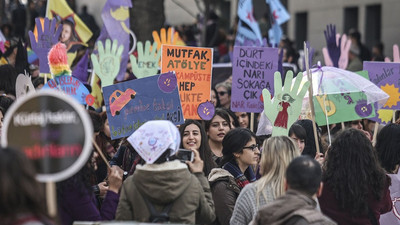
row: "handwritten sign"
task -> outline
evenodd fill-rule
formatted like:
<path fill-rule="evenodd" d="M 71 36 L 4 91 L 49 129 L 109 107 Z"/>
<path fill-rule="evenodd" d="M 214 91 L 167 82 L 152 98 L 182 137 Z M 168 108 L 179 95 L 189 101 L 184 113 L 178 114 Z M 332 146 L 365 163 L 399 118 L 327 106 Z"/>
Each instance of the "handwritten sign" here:
<path fill-rule="evenodd" d="M 162 49 L 161 68 L 161 72 L 164 73 L 170 71 L 175 71 L 178 83 L 179 92 L 182 105 L 183 114 L 186 119 L 195 119 L 199 120 L 201 118 L 198 114 L 198 108 L 200 104 L 210 99 L 211 79 L 212 64 L 213 58 L 212 49 L 208 48 L 183 47 L 179 46 L 163 45 Z"/>
<path fill-rule="evenodd" d="M 2 146 L 9 146 L 23 151 L 28 158 L 32 161 L 38 174 L 37 179 L 42 182 L 47 182 L 51 181 L 56 182 L 66 179 L 79 171 L 86 163 L 92 151 L 92 146 L 91 141 L 93 133 L 92 123 L 89 116 L 82 106 L 80 105 L 71 97 L 54 90 L 43 90 L 22 98 L 12 105 L 5 117 L 1 138 Z"/>
<path fill-rule="evenodd" d="M 363 69 L 368 71 L 371 82 L 375 84 L 390 96 L 388 100 L 382 109 L 400 110 L 400 104 L 398 104 L 400 101 L 400 93 L 399 89 L 400 85 L 400 63 L 395 63 L 373 62 L 364 62 Z"/>
<path fill-rule="evenodd" d="M 89 93 L 88 89 L 84 86 L 84 84 L 77 79 L 71 76 L 67 75 L 62 75 L 64 76 L 59 76 L 54 78 L 54 79 L 49 80 L 43 87 L 43 89 L 47 89 L 62 90 L 65 94 L 69 95 L 79 102 L 81 104 L 86 104 L 86 98 L 88 97 Z"/>
<path fill-rule="evenodd" d="M 338 79 L 332 79 L 330 82 L 326 81 L 327 83 L 331 83 L 330 87 L 335 87 L 343 92 L 339 94 L 333 94 L 314 96 L 313 99 L 315 111 L 315 119 L 318 125 L 326 125 L 327 123 L 331 124 L 349 121 L 356 120 L 364 118 L 370 118 L 375 116 L 375 108 L 373 104 L 367 104 L 367 96 L 362 92 L 357 92 L 349 93 L 347 90 L 353 89 L 347 86 L 349 85 Z M 365 78 L 369 80 L 368 71 L 361 71 L 356 73 Z"/>
<path fill-rule="evenodd" d="M 270 93 L 274 93 L 274 74 L 278 69 L 278 49 L 274 48 L 256 47 L 235 46 L 233 55 L 232 70 L 233 74 L 232 81 L 231 109 L 235 112 L 254 112 L 259 113 L 264 109 L 263 102 L 261 98 L 263 88 L 267 89 Z"/>
<path fill-rule="evenodd" d="M 172 72 L 162 74 L 153 76 L 129 81 L 108 86 L 103 88 L 103 92 L 105 104 L 107 111 L 107 116 L 110 124 L 111 138 L 114 139 L 125 137 L 131 134 L 143 124 L 147 121 L 152 120 L 169 120 L 176 125 L 183 123 L 184 119 L 182 112 L 182 108 L 179 97 L 176 75 Z"/>

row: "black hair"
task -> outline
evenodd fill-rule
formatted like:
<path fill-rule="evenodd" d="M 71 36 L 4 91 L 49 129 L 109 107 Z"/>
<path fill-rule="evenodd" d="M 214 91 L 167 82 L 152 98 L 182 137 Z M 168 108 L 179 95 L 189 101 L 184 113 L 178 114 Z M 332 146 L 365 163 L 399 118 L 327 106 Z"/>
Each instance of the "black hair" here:
<path fill-rule="evenodd" d="M 9 107 L 13 104 L 14 100 L 10 97 L 6 96 L 0 96 L 0 107 L 2 107 L 4 111 L 2 111 L 3 113 L 3 115 L 8 111 Z"/>
<path fill-rule="evenodd" d="M 256 135 L 253 132 L 246 128 L 239 128 L 241 127 L 230 130 L 227 134 L 226 134 L 222 142 L 223 149 L 222 147 L 222 149 L 223 157 L 221 161 L 219 166 L 221 166 L 222 167 L 225 163 L 230 162 L 234 162 L 235 156 L 234 158 L 234 153 L 239 153 L 243 152 L 243 148 L 253 137 L 256 141 L 257 139 Z"/>
<path fill-rule="evenodd" d="M 47 213 L 45 203 L 45 198 L 43 188 L 39 182 L 35 178 L 36 174 L 35 169 L 31 161 L 27 158 L 23 152 L 17 149 L 8 148 L 0 148 L 0 175 L 1 179 L 0 192 L 0 221 L 6 224 L 12 224 L 19 214 L 26 213 L 31 213 L 40 218 L 47 217 Z"/>
<path fill-rule="evenodd" d="M 221 108 L 216 108 L 213 118 L 210 120 L 205 121 L 205 128 L 206 132 L 209 131 L 210 126 L 212 121 L 216 116 L 220 116 L 223 119 L 228 122 L 230 129 L 231 127 L 231 121 L 229 115 L 229 114 L 225 109 Z"/>
<path fill-rule="evenodd" d="M 94 133 L 101 132 L 99 131 L 103 130 L 103 122 L 101 117 L 99 113 L 96 112 L 91 110 L 87 110 L 88 113 L 90 117 L 92 122 L 93 128 Z"/>
<path fill-rule="evenodd" d="M 0 68 L 0 75 L 1 79 L 0 86 L 0 91 L 4 92 L 6 94 L 10 94 L 14 96 L 16 96 L 15 85 L 16 87 L 17 72 L 15 68 L 11 65 L 7 64 L 5 65 L 1 65 Z"/>
<path fill-rule="evenodd" d="M 316 153 L 316 146 L 312 121 L 307 119 L 302 119 L 304 120 L 299 120 L 294 124 L 298 124 L 302 126 L 306 131 L 307 138 L 305 140 L 305 147 L 302 153 L 302 155 L 308 155 L 312 157 L 315 157 Z M 318 141 L 319 149 L 322 150 L 322 147 L 320 135 L 319 131 L 317 130 Z M 316 124 L 317 129 L 318 129 L 318 125 Z"/>
<path fill-rule="evenodd" d="M 320 164 L 314 159 L 309 156 L 299 156 L 292 161 L 289 165 L 286 171 L 286 178 L 287 182 L 291 189 L 303 192 L 311 196 L 315 194 L 318 190 L 322 177 L 322 172 Z"/>
<path fill-rule="evenodd" d="M 285 93 L 284 95 L 283 93 L 282 99 L 282 101 L 285 96 L 289 97 L 288 102 L 292 103 L 296 100 L 293 98 L 292 98 L 290 94 Z"/>
<path fill-rule="evenodd" d="M 196 125 L 199 128 L 201 137 L 201 141 L 199 151 L 200 158 L 204 161 L 204 166 L 203 171 L 206 176 L 210 173 L 212 169 L 217 167 L 216 163 L 215 162 L 212 157 L 212 153 L 208 143 L 208 138 L 204 127 L 197 121 L 188 119 L 189 120 L 186 120 L 184 124 L 180 125 L 179 129 L 181 137 L 181 142 L 180 147 L 183 148 L 183 141 L 182 141 L 186 127 L 192 124 Z"/>
<path fill-rule="evenodd" d="M 233 120 L 234 121 L 231 121 L 234 127 L 235 128 L 240 127 L 240 125 L 238 119 L 236 115 L 232 110 L 224 108 L 221 109 L 225 110 L 226 110 L 226 111 Z"/>
<path fill-rule="evenodd" d="M 393 173 L 396 168 L 400 163 L 400 124 L 388 124 L 382 129 L 378 135 L 376 145 L 375 147 L 382 167 L 386 170 L 387 173 Z"/>
<path fill-rule="evenodd" d="M 298 124 L 294 124 L 290 127 L 289 132 L 289 136 L 291 136 L 293 134 L 298 138 L 305 141 L 305 145 L 306 143 L 307 138 L 307 134 L 306 130 L 300 125 Z"/>
<path fill-rule="evenodd" d="M 386 179 L 386 174 L 384 170 L 380 165 L 376 153 L 373 149 L 371 142 L 364 133 L 354 128 L 350 128 L 340 132 L 332 144 L 326 156 L 323 169 L 323 183 L 330 187 L 341 208 L 348 211 L 354 215 L 358 215 L 367 214 L 368 210 L 368 199 L 372 197 L 373 199 L 380 200 L 383 195 L 385 185 L 387 185 Z"/>

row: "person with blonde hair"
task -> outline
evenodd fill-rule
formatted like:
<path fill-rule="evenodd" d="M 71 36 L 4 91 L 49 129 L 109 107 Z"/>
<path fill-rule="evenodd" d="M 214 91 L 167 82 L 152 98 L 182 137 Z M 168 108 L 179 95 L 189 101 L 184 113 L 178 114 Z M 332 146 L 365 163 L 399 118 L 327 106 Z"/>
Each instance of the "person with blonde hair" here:
<path fill-rule="evenodd" d="M 236 202 L 230 222 L 231 225 L 239 225 L 249 224 L 257 212 L 259 208 L 271 202 L 285 193 L 285 188 L 284 184 L 285 176 L 285 172 L 289 164 L 292 160 L 300 155 L 299 150 L 294 142 L 289 137 L 283 136 L 276 136 L 270 138 L 264 142 L 260 165 L 260 172 L 262 176 L 259 180 L 246 186 L 241 192 Z"/>

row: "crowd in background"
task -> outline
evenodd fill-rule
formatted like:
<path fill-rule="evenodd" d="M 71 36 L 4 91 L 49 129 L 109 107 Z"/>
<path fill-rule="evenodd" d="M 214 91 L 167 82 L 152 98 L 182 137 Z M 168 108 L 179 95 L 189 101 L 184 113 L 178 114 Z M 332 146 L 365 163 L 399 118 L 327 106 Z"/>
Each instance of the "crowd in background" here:
<path fill-rule="evenodd" d="M 26 157 L 18 151 L 8 148 L 0 149 L 0 224 L 28 224 L 33 221 L 39 224 L 71 224 L 75 221 L 122 220 L 133 220 L 143 222 L 166 222 L 196 224 L 339 224 L 393 224 L 396 219 L 392 211 L 392 196 L 399 183 L 398 171 L 400 163 L 400 125 L 395 122 L 379 129 L 376 147 L 371 144 L 374 122 L 364 119 L 320 128 L 315 141 L 311 120 L 306 119 L 297 121 L 290 129 L 288 136 L 270 137 L 271 131 L 257 113 L 252 120 L 248 112 L 234 112 L 230 111 L 232 81 L 231 77 L 211 88 L 211 100 L 216 108 L 213 118 L 208 121 L 187 120 L 178 128 L 167 121 L 149 121 L 131 135 L 133 142 L 125 138 L 112 141 L 106 112 L 87 109 L 93 123 L 95 139 L 111 168 L 93 151 L 92 156 L 85 166 L 75 175 L 57 184 L 58 218 L 51 218 L 46 211 L 43 188 L 34 178 L 35 174 L 33 167 Z M 0 129 L 5 115 L 15 100 L 15 82 L 17 74 L 29 71 L 36 89 L 44 83 L 44 77 L 39 77 L 38 66 L 19 59 L 18 38 L 26 38 L 26 30 L 34 27 L 33 18 L 43 15 L 44 8 L 29 2 L 28 9 L 14 1 L 10 6 L 12 17 L 11 23 L 2 23 L 1 30 L 8 41 L 0 60 Z M 212 12 L 207 28 L 206 47 L 214 47 L 214 62 L 228 62 L 234 41 L 234 28 L 229 34 L 218 28 L 218 16 Z M 361 34 L 354 30 L 349 33 L 352 43 L 349 56 L 348 70 L 357 71 L 362 69 L 362 61 L 384 61 L 383 44 L 377 44 L 370 52 L 361 42 Z M 141 146 L 140 140 L 148 141 L 143 133 L 158 133 L 155 131 L 165 132 L 165 136 L 158 139 L 163 145 L 158 150 L 160 154 L 156 159 L 150 160 L 143 157 L 137 149 L 144 151 L 155 151 Z M 300 57 L 291 40 L 284 38 L 279 46 L 283 54 L 283 62 L 293 64 L 293 68 L 302 68 L 298 63 Z M 191 25 L 176 28 L 184 42 L 191 46 L 198 46 L 199 26 Z M 193 162 L 183 162 L 174 159 L 179 148 L 192 150 L 195 154 Z M 327 141 L 328 129 L 333 140 L 330 146 Z M 95 34 L 97 25 L 89 25 Z M 128 70 L 129 79 L 134 78 L 134 74 Z M 90 19 L 83 10 L 81 17 Z M 32 16 L 27 19 L 21 14 Z M 30 14 L 22 13 L 29 10 Z"/>

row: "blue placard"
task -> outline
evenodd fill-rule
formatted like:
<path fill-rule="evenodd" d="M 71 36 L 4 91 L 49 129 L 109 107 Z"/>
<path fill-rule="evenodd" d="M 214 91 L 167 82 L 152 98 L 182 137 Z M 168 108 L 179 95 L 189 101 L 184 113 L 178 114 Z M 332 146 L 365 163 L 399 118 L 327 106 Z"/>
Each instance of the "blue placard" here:
<path fill-rule="evenodd" d="M 177 125 L 184 123 L 182 111 L 181 103 L 177 86 L 177 80 L 174 71 L 162 74 L 153 76 L 124 82 L 109 86 L 103 87 L 103 92 L 104 100 L 107 111 L 107 115 L 110 127 L 111 139 L 115 139 L 129 136 L 145 122 L 151 120 L 169 120 Z"/>
<path fill-rule="evenodd" d="M 63 76 L 58 76 L 53 79 L 49 80 L 43 87 L 43 89 L 51 89 L 60 90 L 69 95 L 79 102 L 81 104 L 87 104 L 86 99 L 89 94 L 89 93 L 88 89 L 84 86 L 84 84 L 74 77 L 73 77 L 69 75 L 61 75 Z"/>

